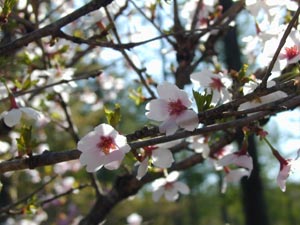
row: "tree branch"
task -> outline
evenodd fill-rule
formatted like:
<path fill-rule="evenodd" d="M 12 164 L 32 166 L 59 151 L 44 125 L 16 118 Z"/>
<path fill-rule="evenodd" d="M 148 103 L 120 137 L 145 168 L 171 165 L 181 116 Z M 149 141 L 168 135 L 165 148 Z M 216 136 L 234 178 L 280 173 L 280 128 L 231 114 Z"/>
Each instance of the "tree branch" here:
<path fill-rule="evenodd" d="M 27 45 L 32 42 L 37 40 L 43 37 L 54 35 L 63 27 L 81 17 L 89 13 L 102 7 L 104 7 L 111 3 L 114 0 L 94 0 L 89 3 L 85 5 L 66 16 L 60 19 L 55 22 L 48 25 L 44 27 L 27 34 L 20 38 L 0 47 L 0 55 L 5 56 L 12 54 L 15 50 L 17 50 L 22 47 Z"/>

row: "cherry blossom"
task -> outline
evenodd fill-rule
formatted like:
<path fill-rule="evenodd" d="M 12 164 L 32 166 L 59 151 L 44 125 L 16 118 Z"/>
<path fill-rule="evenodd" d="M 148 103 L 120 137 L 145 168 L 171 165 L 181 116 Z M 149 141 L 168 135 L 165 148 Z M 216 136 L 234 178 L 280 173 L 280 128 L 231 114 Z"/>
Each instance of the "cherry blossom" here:
<path fill-rule="evenodd" d="M 141 179 L 147 172 L 150 158 L 153 165 L 159 168 L 167 168 L 171 167 L 171 166 L 174 161 L 173 155 L 171 151 L 167 148 L 170 148 L 174 146 L 180 142 L 180 140 L 176 140 L 176 141 L 169 142 L 161 144 L 158 144 L 154 146 L 148 146 L 143 148 L 144 152 L 144 155 L 142 160 L 139 165 L 137 173 L 137 179 Z"/>
<path fill-rule="evenodd" d="M 293 171 L 293 167 L 294 167 L 299 156 L 299 151 L 298 149 L 298 154 L 296 158 L 294 159 L 286 159 L 281 156 L 277 150 L 273 149 L 272 148 L 272 152 L 273 154 L 279 162 L 280 163 L 280 167 L 279 172 L 277 178 L 277 183 L 281 190 L 284 192 L 286 191 L 286 183 L 287 179 L 292 171 Z"/>
<path fill-rule="evenodd" d="M 82 152 L 79 159 L 82 165 L 87 165 L 86 170 L 89 172 L 94 172 L 103 167 L 103 165 L 106 169 L 113 170 L 118 169 L 125 155 L 130 149 L 125 136 L 121 135 L 111 126 L 107 124 L 100 124 L 92 131 L 86 135 L 78 142 L 77 146 L 78 150 Z"/>
<path fill-rule="evenodd" d="M 165 178 L 160 178 L 156 180 L 152 183 L 153 193 L 153 199 L 156 203 L 159 200 L 162 195 L 164 195 L 167 201 L 174 201 L 178 199 L 180 193 L 185 195 L 190 193 L 190 190 L 188 186 L 182 182 L 178 181 L 177 180 L 179 176 L 179 172 L 177 171 L 173 171 Z"/>
<path fill-rule="evenodd" d="M 249 102 L 246 102 L 240 105 L 238 109 L 239 111 L 248 109 L 252 108 L 268 103 L 287 97 L 287 95 L 285 92 L 281 91 L 277 91 L 272 93 L 256 98 Z M 257 86 L 261 83 L 261 80 L 256 80 L 256 82 L 252 81 L 246 83 L 243 89 L 243 91 L 245 95 L 253 92 Z M 267 88 L 269 88 L 275 85 L 276 83 L 272 80 L 267 82 Z"/>
<path fill-rule="evenodd" d="M 225 76 L 224 74 L 220 72 L 221 73 L 216 74 L 206 69 L 200 72 L 191 74 L 190 78 L 195 87 L 196 88 L 200 88 L 204 90 L 207 90 L 209 94 L 213 94 L 212 103 L 212 104 L 225 103 L 231 100 L 231 95 L 229 91 L 229 89 L 231 86 L 232 82 L 229 77 Z"/>
<path fill-rule="evenodd" d="M 187 139 L 191 144 L 189 146 L 192 150 L 193 148 L 196 153 L 202 153 L 203 158 L 207 158 L 208 157 L 210 152 L 210 148 L 208 144 L 208 138 L 205 137 L 201 135 L 197 135 Z"/>
<path fill-rule="evenodd" d="M 179 89 L 176 85 L 166 82 L 165 82 L 157 87 L 157 91 L 160 98 L 152 100 L 146 105 L 146 109 L 149 112 L 146 112 L 146 116 L 150 119 L 163 122 L 159 127 L 160 132 L 170 135 L 175 133 L 179 127 L 189 131 L 193 131 L 198 125 L 198 117 L 196 113 L 192 109 L 188 109 L 192 104 L 191 100 L 189 99 L 188 94 L 184 91 Z"/>
<path fill-rule="evenodd" d="M 142 220 L 143 220 L 142 216 L 140 216 L 140 215 L 136 213 L 134 213 L 130 214 L 127 218 L 127 221 L 128 225 L 140 225 L 142 224 Z"/>
<path fill-rule="evenodd" d="M 0 114 L 0 119 L 3 119 L 5 124 L 10 127 L 12 127 L 20 123 L 21 117 L 23 113 L 27 116 L 35 120 L 41 119 L 43 116 L 41 113 L 34 109 L 30 107 L 19 107 L 14 97 L 12 96 L 10 96 L 11 105 L 11 109 L 9 111 L 5 111 Z"/>
<path fill-rule="evenodd" d="M 284 65 L 281 65 L 282 70 L 286 65 L 298 62 L 300 59 L 300 34 L 298 30 L 292 30 L 289 36 L 286 40 L 286 42 L 279 56 L 280 61 L 281 60 L 284 60 Z"/>
<path fill-rule="evenodd" d="M 248 145 L 247 142 L 244 142 L 240 151 L 234 152 L 230 154 L 226 155 L 219 160 L 218 159 L 218 164 L 221 166 L 227 166 L 231 164 L 237 165 L 237 166 L 245 168 L 249 170 L 249 173 L 250 175 L 253 168 L 253 162 L 252 157 L 248 154 L 247 149 Z"/>
<path fill-rule="evenodd" d="M 225 193 L 228 185 L 228 183 L 235 183 L 241 180 L 242 177 L 247 176 L 249 177 L 250 173 L 250 171 L 243 168 L 235 169 L 236 170 L 231 170 L 227 167 L 224 167 L 224 169 L 226 173 L 225 178 L 224 176 L 221 190 L 221 193 Z"/>

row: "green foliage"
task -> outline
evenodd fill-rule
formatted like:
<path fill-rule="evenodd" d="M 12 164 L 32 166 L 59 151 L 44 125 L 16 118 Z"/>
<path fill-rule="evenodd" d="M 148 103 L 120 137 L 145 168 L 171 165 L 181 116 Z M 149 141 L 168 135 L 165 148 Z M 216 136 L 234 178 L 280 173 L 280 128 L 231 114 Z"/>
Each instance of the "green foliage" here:
<path fill-rule="evenodd" d="M 193 95 L 196 102 L 197 108 L 199 113 L 200 112 L 201 112 L 210 108 L 211 103 L 212 99 L 212 94 L 207 94 L 207 92 L 206 91 L 203 95 L 198 92 L 195 92 L 193 89 Z"/>
<path fill-rule="evenodd" d="M 104 107 L 104 111 L 108 124 L 109 124 L 114 127 L 118 127 L 117 126 L 121 120 L 121 115 L 120 111 L 121 109 L 120 104 L 115 104 L 115 106 L 114 110 L 112 110 L 106 107 Z"/>
<path fill-rule="evenodd" d="M 129 90 L 129 98 L 134 101 L 137 106 L 138 106 L 145 102 L 145 98 L 142 92 L 142 88 L 141 86 L 136 89 L 133 89 Z"/>
<path fill-rule="evenodd" d="M 17 2 L 19 0 L 5 0 L 4 3 L 2 10 L 2 16 L 7 16 L 11 13 L 12 9 Z"/>
<path fill-rule="evenodd" d="M 32 126 L 29 126 L 23 125 L 20 132 L 20 137 L 16 139 L 17 143 L 18 150 L 19 156 L 21 156 L 25 154 L 30 155 L 28 156 L 32 155 L 32 151 L 38 144 L 36 140 L 32 138 Z"/>

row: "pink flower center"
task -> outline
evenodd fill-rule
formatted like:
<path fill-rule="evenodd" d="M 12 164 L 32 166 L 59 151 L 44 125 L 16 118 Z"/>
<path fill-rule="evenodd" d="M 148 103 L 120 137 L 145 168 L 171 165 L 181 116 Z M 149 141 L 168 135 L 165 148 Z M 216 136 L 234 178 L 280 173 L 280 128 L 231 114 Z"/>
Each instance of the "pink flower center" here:
<path fill-rule="evenodd" d="M 151 156 L 153 151 L 159 147 L 153 146 L 147 146 L 142 148 L 145 150 L 145 155 L 147 156 Z"/>
<path fill-rule="evenodd" d="M 170 190 L 174 188 L 174 186 L 173 182 L 167 182 L 164 186 L 165 191 L 166 190 Z"/>
<path fill-rule="evenodd" d="M 183 111 L 187 109 L 188 108 L 184 105 L 182 103 L 180 99 L 176 100 L 178 101 L 169 102 L 168 105 L 168 110 L 171 116 L 172 115 L 176 115 L 176 116 L 180 115 Z"/>
<path fill-rule="evenodd" d="M 213 81 L 209 84 L 212 89 L 215 89 L 219 91 L 220 93 L 221 88 L 225 87 L 224 86 L 220 78 L 211 78 L 211 81 Z"/>
<path fill-rule="evenodd" d="M 291 47 L 286 47 L 285 50 L 287 59 L 290 60 L 295 57 L 295 56 L 299 54 L 298 47 L 295 45 Z"/>
<path fill-rule="evenodd" d="M 109 154 L 112 151 L 116 149 L 116 145 L 113 138 L 109 136 L 101 136 L 100 139 L 99 143 L 97 145 L 98 149 L 99 147 L 101 151 L 104 152 L 105 155 Z"/>

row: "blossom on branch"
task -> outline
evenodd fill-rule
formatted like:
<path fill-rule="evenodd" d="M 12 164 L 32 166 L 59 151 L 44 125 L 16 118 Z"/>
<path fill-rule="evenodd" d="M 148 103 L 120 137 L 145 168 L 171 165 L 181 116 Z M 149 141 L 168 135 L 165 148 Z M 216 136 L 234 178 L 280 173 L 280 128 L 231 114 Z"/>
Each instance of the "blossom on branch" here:
<path fill-rule="evenodd" d="M 125 136 L 121 135 L 111 126 L 107 124 L 100 124 L 92 131 L 85 136 L 78 142 L 77 146 L 78 150 L 82 152 L 79 159 L 82 165 L 87 165 L 86 170 L 89 172 L 94 172 L 103 167 L 103 165 L 106 169 L 113 170 L 118 169 L 125 155 L 130 149 Z"/>
<path fill-rule="evenodd" d="M 153 196 L 152 196 L 154 201 L 157 202 L 163 194 L 165 196 L 166 200 L 170 201 L 174 201 L 178 199 L 179 195 L 179 193 L 184 194 L 186 195 L 190 193 L 190 191 L 189 187 L 185 184 L 177 180 L 179 176 L 179 172 L 177 171 L 173 171 L 165 178 L 160 178 L 156 180 L 152 183 L 153 192 Z"/>
<path fill-rule="evenodd" d="M 238 109 L 239 111 L 248 109 L 252 108 L 265 104 L 270 103 L 277 100 L 287 97 L 287 95 L 285 92 L 281 91 L 277 91 L 260 97 L 254 98 L 252 101 L 246 102 L 240 105 Z M 243 92 L 245 96 L 246 95 L 252 93 L 261 82 L 261 80 L 256 80 L 256 82 L 251 81 L 245 84 L 243 88 Z M 273 80 L 267 82 L 267 88 L 269 88 L 275 85 L 276 85 L 275 81 L 271 81 Z"/>
<path fill-rule="evenodd" d="M 191 74 L 190 79 L 197 89 L 198 88 L 208 91 L 208 93 L 213 95 L 212 99 L 212 103 L 215 104 L 221 103 L 225 103 L 231 100 L 231 95 L 229 91 L 229 87 L 230 88 L 232 83 L 231 79 L 220 72 L 220 73 L 216 74 L 206 69 L 200 72 Z"/>
<path fill-rule="evenodd" d="M 154 146 L 148 146 L 143 148 L 145 154 L 141 157 L 143 158 L 139 165 L 137 173 L 137 179 L 140 179 L 139 180 L 146 174 L 148 170 L 149 160 L 151 159 L 152 164 L 157 167 L 163 169 L 171 167 L 171 166 L 174 161 L 173 155 L 171 151 L 168 149 L 179 143 L 177 139 L 176 141 L 168 142 L 169 143 L 158 144 Z"/>
<path fill-rule="evenodd" d="M 27 116 L 35 120 L 37 120 L 43 117 L 43 116 L 41 113 L 34 109 L 30 107 L 19 107 L 14 97 L 12 96 L 10 96 L 11 105 L 11 109 L 9 111 L 5 111 L 0 114 L 0 121 L 2 118 L 4 122 L 8 127 L 12 127 L 20 123 L 21 117 L 23 113 Z"/>
<path fill-rule="evenodd" d="M 280 169 L 277 178 L 277 183 L 281 190 L 284 192 L 286 191 L 286 183 L 287 179 L 292 171 L 293 171 L 293 167 L 294 167 L 299 156 L 299 151 L 298 149 L 298 154 L 296 158 L 294 160 L 292 159 L 286 159 L 281 156 L 277 150 L 273 149 L 272 148 L 272 152 L 273 154 L 279 162 L 280 164 Z"/>
<path fill-rule="evenodd" d="M 284 68 L 286 65 L 296 63 L 300 60 L 300 32 L 297 30 L 292 30 L 290 34 L 286 40 L 286 42 L 284 46 L 279 55 L 279 60 L 281 60 L 285 63 L 282 65 L 281 64 L 281 68 Z"/>
<path fill-rule="evenodd" d="M 235 169 L 236 170 L 231 170 L 227 167 L 224 167 L 224 169 L 226 173 L 225 178 L 224 176 L 221 190 L 221 193 L 225 193 L 227 188 L 228 183 L 235 183 L 241 180 L 242 177 L 247 176 L 249 177 L 250 173 L 250 171 L 243 168 Z"/>
<path fill-rule="evenodd" d="M 157 91 L 160 98 L 152 100 L 146 105 L 146 109 L 149 112 L 146 112 L 146 116 L 150 119 L 157 121 L 163 122 L 159 127 L 160 132 L 170 135 L 175 133 L 179 127 L 189 131 L 193 131 L 198 125 L 199 120 L 197 114 L 193 110 L 188 108 L 193 104 L 189 98 L 188 95 L 185 91 L 179 89 L 176 85 L 166 82 L 165 82 L 157 87 Z"/>
<path fill-rule="evenodd" d="M 223 166 L 227 166 L 231 164 L 233 164 L 237 166 L 245 168 L 249 170 L 249 174 L 251 174 L 253 167 L 253 162 L 252 158 L 248 153 L 247 149 L 248 145 L 246 141 L 245 140 L 240 151 L 234 152 L 230 154 L 226 155 L 219 160 L 218 161 L 218 165 Z"/>

